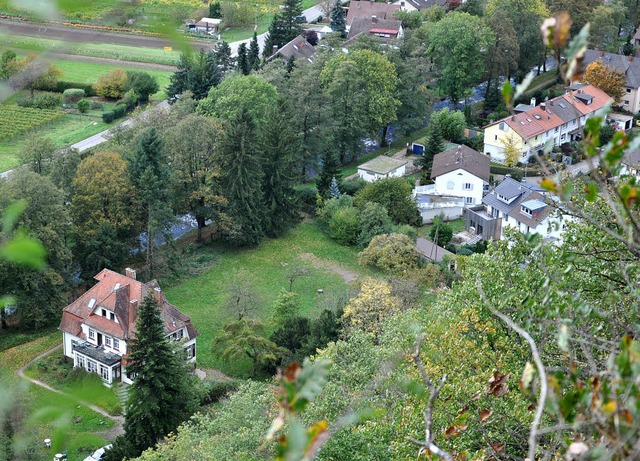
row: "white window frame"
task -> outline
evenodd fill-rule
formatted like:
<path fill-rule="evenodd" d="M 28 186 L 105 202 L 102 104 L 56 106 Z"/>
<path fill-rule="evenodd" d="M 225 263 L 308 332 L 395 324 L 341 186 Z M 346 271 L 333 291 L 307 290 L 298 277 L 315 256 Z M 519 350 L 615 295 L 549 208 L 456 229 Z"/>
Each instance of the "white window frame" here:
<path fill-rule="evenodd" d="M 465 197 L 465 203 L 468 204 L 473 204 L 474 202 L 474 198 L 472 197 Z"/>
<path fill-rule="evenodd" d="M 112 346 L 112 337 L 108 336 L 105 336 L 105 346 L 111 348 Z"/>
<path fill-rule="evenodd" d="M 88 335 L 89 339 L 94 340 L 95 340 L 95 330 L 89 328 Z"/>
<path fill-rule="evenodd" d="M 85 367 L 85 361 L 83 356 L 77 355 L 76 356 L 76 366 L 84 369 Z"/>
<path fill-rule="evenodd" d="M 99 373 L 102 379 L 106 381 L 108 381 L 109 377 L 109 368 L 101 364 L 99 366 Z"/>
<path fill-rule="evenodd" d="M 92 360 L 87 360 L 87 371 L 94 373 L 96 373 L 98 369 L 97 366 L 98 366 L 97 362 L 96 362 Z"/>
<path fill-rule="evenodd" d="M 115 338 L 113 338 L 113 349 L 118 350 L 119 350 L 119 340 Z"/>
<path fill-rule="evenodd" d="M 471 183 L 464 183 L 463 185 L 463 189 L 465 190 L 469 190 L 469 191 L 473 190 L 473 184 Z"/>

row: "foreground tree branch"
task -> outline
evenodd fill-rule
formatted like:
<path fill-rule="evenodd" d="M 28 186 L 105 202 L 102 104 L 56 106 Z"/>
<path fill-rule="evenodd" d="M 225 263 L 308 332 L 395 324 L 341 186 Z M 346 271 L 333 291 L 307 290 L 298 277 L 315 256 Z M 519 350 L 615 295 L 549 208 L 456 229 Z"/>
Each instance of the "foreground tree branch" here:
<path fill-rule="evenodd" d="M 548 388 L 546 372 L 537 347 L 535 342 L 529 333 L 516 324 L 513 320 L 495 308 L 488 299 L 482 287 L 481 279 L 477 278 L 477 289 L 481 298 L 491 312 L 493 314 L 499 318 L 508 326 L 526 340 L 529 345 L 540 379 L 540 393 L 534 419 L 531 425 L 528 441 L 529 446 L 528 457 L 528 461 L 533 461 L 536 459 L 535 454 L 537 442 L 538 430 L 541 421 L 548 392 Z"/>
<path fill-rule="evenodd" d="M 425 437 L 424 442 L 411 437 L 405 437 L 411 442 L 421 447 L 420 454 L 428 450 L 430 452 L 448 461 L 452 461 L 452 455 L 438 447 L 433 441 L 432 422 L 433 405 L 446 381 L 447 377 L 445 374 L 441 379 L 440 384 L 436 387 L 431 380 L 424 366 L 420 357 L 420 351 L 423 340 L 421 337 L 417 343 L 415 351 L 412 357 L 413 362 L 415 363 L 419 370 L 423 381 L 429 390 L 430 394 L 428 400 L 427 407 L 423 413 L 425 428 Z"/>

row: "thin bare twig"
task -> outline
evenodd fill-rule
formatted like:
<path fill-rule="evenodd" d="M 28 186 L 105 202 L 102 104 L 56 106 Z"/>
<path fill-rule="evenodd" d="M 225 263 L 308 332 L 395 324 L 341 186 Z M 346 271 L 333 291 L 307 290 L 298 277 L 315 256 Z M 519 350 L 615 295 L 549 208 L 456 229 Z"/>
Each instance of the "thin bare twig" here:
<path fill-rule="evenodd" d="M 413 361 L 419 370 L 423 381 L 428 388 L 430 393 L 426 409 L 423 413 L 423 417 L 425 426 L 425 440 L 423 441 L 407 436 L 407 440 L 421 447 L 420 452 L 428 451 L 433 454 L 448 461 L 452 461 L 452 456 L 447 452 L 436 445 L 433 441 L 432 425 L 433 405 L 446 381 L 447 377 L 446 374 L 442 377 L 440 384 L 436 387 L 431 380 L 426 370 L 420 357 L 420 349 L 424 338 L 418 338 L 415 352 L 412 357 Z"/>
<path fill-rule="evenodd" d="M 491 312 L 528 342 L 540 379 L 540 394 L 534 419 L 532 423 L 528 440 L 529 444 L 529 448 L 528 459 L 532 461 L 536 459 L 535 456 L 537 442 L 538 430 L 542 417 L 545 403 L 547 398 L 548 388 L 546 372 L 537 347 L 535 342 L 529 333 L 516 324 L 513 320 L 495 308 L 488 299 L 482 287 L 481 281 L 478 277 L 477 282 L 477 289 L 481 298 Z"/>

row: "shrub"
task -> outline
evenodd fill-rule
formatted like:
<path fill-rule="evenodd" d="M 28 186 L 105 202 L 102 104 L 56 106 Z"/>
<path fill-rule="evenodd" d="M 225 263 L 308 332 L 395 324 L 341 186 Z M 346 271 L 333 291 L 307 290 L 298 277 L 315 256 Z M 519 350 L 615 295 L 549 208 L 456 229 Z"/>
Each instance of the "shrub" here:
<path fill-rule="evenodd" d="M 63 91 L 63 102 L 72 104 L 76 103 L 85 97 L 85 92 L 83 89 L 75 88 L 71 88 Z"/>
<path fill-rule="evenodd" d="M 348 195 L 353 196 L 367 184 L 367 182 L 360 178 L 354 178 L 356 179 L 343 180 L 340 184 L 340 189 L 342 193 Z"/>
<path fill-rule="evenodd" d="M 113 110 L 114 113 L 114 117 L 117 119 L 122 117 L 126 114 L 127 110 L 127 106 L 124 104 L 117 104 Z"/>
<path fill-rule="evenodd" d="M 403 224 L 418 225 L 422 223 L 422 219 L 419 210 L 415 201 L 411 195 L 412 185 L 404 178 L 391 178 L 387 179 L 383 179 L 369 183 L 358 192 L 354 198 L 355 205 L 362 208 L 368 202 L 374 202 L 383 205 L 387 210 L 393 222 L 397 224 Z"/>
<path fill-rule="evenodd" d="M 132 90 L 139 96 L 139 100 L 146 103 L 149 99 L 149 96 L 155 93 L 159 90 L 159 85 L 156 78 L 146 72 L 136 71 L 127 71 L 126 90 Z"/>
<path fill-rule="evenodd" d="M 238 381 L 234 380 L 215 380 L 211 381 L 206 381 L 202 383 L 201 405 L 206 405 L 218 402 L 222 398 L 226 397 L 229 393 L 234 392 L 238 389 L 239 385 Z"/>
<path fill-rule="evenodd" d="M 607 144 L 612 138 L 616 131 L 616 129 L 612 126 L 609 125 L 602 127 L 600 131 L 600 145 L 603 146 Z"/>
<path fill-rule="evenodd" d="M 94 110 L 102 110 L 103 106 L 103 104 L 97 101 L 92 101 L 90 102 L 91 106 L 91 109 Z"/>
<path fill-rule="evenodd" d="M 314 213 L 316 208 L 316 203 L 318 192 L 316 187 L 312 185 L 307 185 L 303 186 L 299 186 L 295 188 L 297 195 L 299 199 L 303 204 L 303 211 L 310 213 Z"/>
<path fill-rule="evenodd" d="M 107 98 L 114 99 L 120 99 L 126 90 L 127 79 L 127 75 L 125 71 L 121 69 L 115 69 L 107 74 L 100 76 L 98 80 L 94 86 L 96 91 L 97 95 Z"/>
<path fill-rule="evenodd" d="M 87 100 L 83 100 L 85 99 L 78 101 L 77 105 L 78 109 L 81 113 L 85 113 L 90 109 L 91 105 L 91 103 Z"/>
<path fill-rule="evenodd" d="M 394 226 L 392 231 L 393 233 L 402 234 L 407 236 L 414 242 L 416 242 L 417 238 L 417 231 L 415 227 L 408 225 L 396 225 L 398 226 Z"/>
<path fill-rule="evenodd" d="M 391 234 L 384 234 L 374 237 L 368 247 L 360 253 L 358 260 L 361 265 L 371 265 L 392 273 L 399 273 L 404 271 L 416 269 L 418 266 L 420 257 L 415 248 L 415 244 L 407 235 L 393 233 Z"/>
<path fill-rule="evenodd" d="M 58 108 L 61 104 L 61 98 L 57 95 L 49 93 L 44 93 L 46 94 L 41 94 L 35 97 L 32 106 L 39 109 L 53 109 Z"/>
<path fill-rule="evenodd" d="M 139 95 L 132 89 L 130 89 L 124 94 L 122 99 L 120 103 L 126 105 L 127 109 L 130 110 L 134 108 L 137 104 L 139 99 Z"/>
<path fill-rule="evenodd" d="M 62 93 L 68 89 L 81 89 L 85 91 L 85 96 L 89 97 L 92 96 L 96 96 L 96 92 L 92 85 L 83 83 L 63 81 L 57 81 L 55 88 L 51 90 L 55 92 Z"/>
<path fill-rule="evenodd" d="M 106 123 L 111 123 L 115 119 L 115 115 L 113 111 L 107 111 L 109 112 L 104 112 L 102 115 L 103 122 Z"/>
<path fill-rule="evenodd" d="M 342 207 L 333 214 L 329 223 L 328 233 L 331 238 L 344 245 L 353 245 L 357 244 L 360 227 L 360 213 L 358 209 L 353 207 Z"/>
<path fill-rule="evenodd" d="M 464 130 L 466 126 L 466 120 L 464 114 L 460 111 L 450 111 L 447 107 L 437 112 L 435 112 L 431 115 L 430 124 L 438 126 L 443 137 L 444 138 L 451 141 L 455 141 L 461 139 L 464 134 Z"/>
<path fill-rule="evenodd" d="M 442 216 L 439 216 L 434 219 L 433 225 L 430 231 L 430 237 L 433 242 L 437 245 L 444 247 L 450 242 L 453 236 L 453 231 L 450 225 L 444 222 Z"/>
<path fill-rule="evenodd" d="M 386 208 L 380 204 L 368 202 L 365 206 L 361 214 L 358 239 L 358 245 L 365 247 L 369 244 L 374 237 L 381 234 L 387 234 L 391 232 L 393 225 Z"/>

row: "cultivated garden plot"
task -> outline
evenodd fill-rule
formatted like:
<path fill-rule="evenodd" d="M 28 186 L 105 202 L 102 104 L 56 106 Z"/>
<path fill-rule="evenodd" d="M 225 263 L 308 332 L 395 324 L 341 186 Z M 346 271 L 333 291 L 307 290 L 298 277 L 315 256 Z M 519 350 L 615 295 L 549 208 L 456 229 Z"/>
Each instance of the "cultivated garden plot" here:
<path fill-rule="evenodd" d="M 0 140 L 4 140 L 23 133 L 29 130 L 60 118 L 64 116 L 66 112 L 56 109 L 41 109 L 15 106 L 13 105 L 8 106 L 0 105 Z"/>

